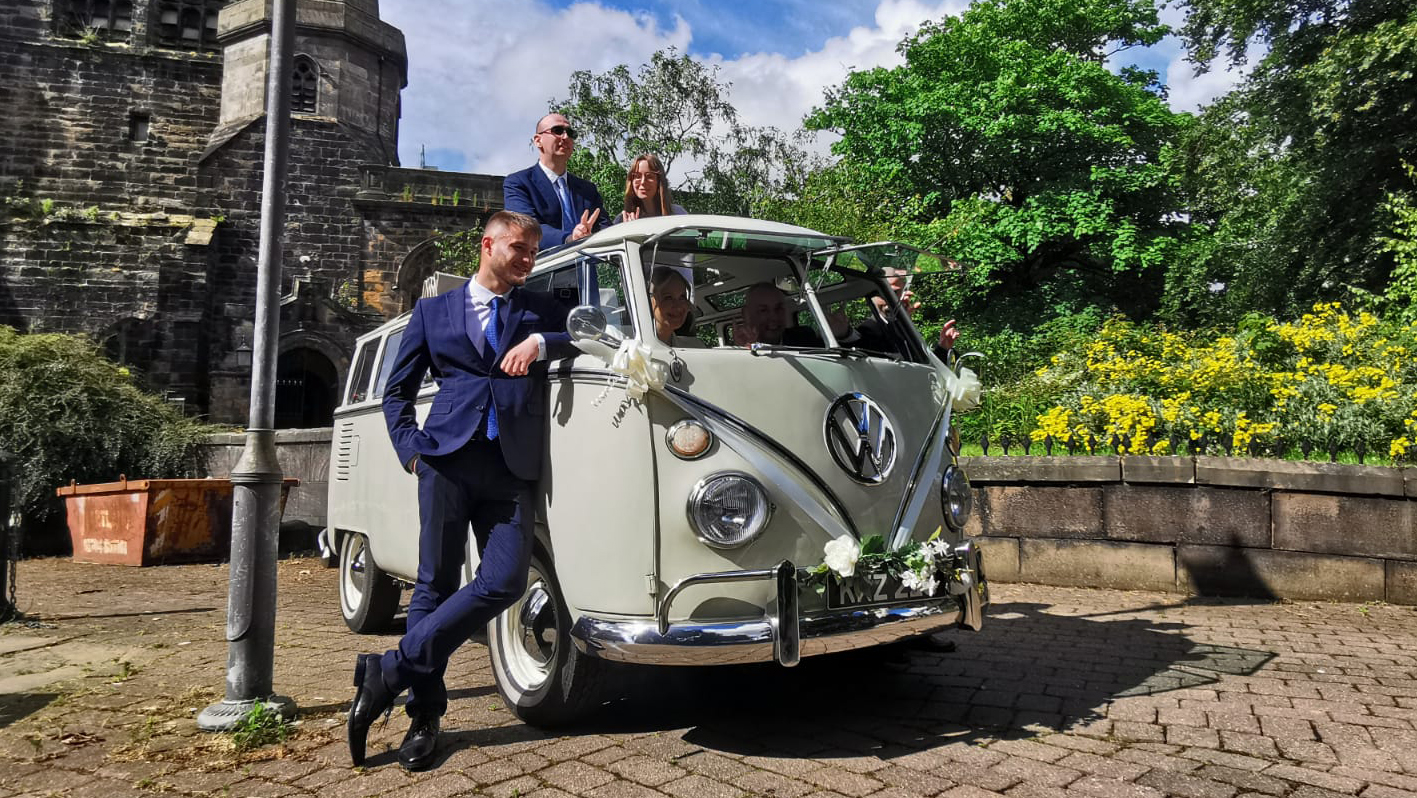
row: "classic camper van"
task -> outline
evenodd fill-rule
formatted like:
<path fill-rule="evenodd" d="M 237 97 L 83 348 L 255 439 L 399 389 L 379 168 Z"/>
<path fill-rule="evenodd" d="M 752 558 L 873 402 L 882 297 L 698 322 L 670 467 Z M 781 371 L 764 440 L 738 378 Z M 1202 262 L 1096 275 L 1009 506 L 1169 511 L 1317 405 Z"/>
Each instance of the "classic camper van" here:
<path fill-rule="evenodd" d="M 950 417 L 968 387 L 957 363 L 942 362 L 914 328 L 886 279 L 943 270 L 930 254 L 893 244 L 861 245 L 798 227 L 742 218 L 682 214 L 618 224 L 572 246 L 541 254 L 527 286 L 554 294 L 568 308 L 568 328 L 582 354 L 546 364 L 546 468 L 537 493 L 536 539 L 526 595 L 487 628 L 495 679 L 509 707 L 528 722 L 552 725 L 594 705 L 605 676 L 622 663 L 701 665 L 774 661 L 790 667 L 806 656 L 884 644 L 958 625 L 978 630 L 988 595 L 978 549 L 962 533 L 972 505 Z M 397 463 L 380 409 L 384 387 L 407 320 L 405 315 L 360 338 L 334 424 L 326 546 L 338 554 L 340 610 L 355 632 L 384 631 L 418 566 L 416 480 Z M 669 344 L 655 334 L 648 284 L 653 269 L 672 269 L 685 278 L 693 311 Z M 741 329 L 745 296 L 765 285 L 780 291 L 793 345 L 747 340 Z M 420 421 L 439 386 L 430 380 L 419 397 Z M 424 291 L 459 290 L 462 281 L 438 278 Z M 465 573 L 470 577 L 478 556 L 471 545 Z"/>

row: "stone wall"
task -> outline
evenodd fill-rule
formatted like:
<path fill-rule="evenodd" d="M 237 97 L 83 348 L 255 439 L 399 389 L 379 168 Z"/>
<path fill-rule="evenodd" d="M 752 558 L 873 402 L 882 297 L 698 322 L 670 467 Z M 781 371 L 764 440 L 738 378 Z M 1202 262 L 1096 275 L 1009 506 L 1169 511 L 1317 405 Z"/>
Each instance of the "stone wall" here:
<path fill-rule="evenodd" d="M 962 461 L 975 487 L 976 508 L 966 533 L 982 540 L 989 578 L 1004 581 L 1162 591 L 1215 596 L 1417 603 L 1417 469 L 1205 457 L 967 457 Z"/>
<path fill-rule="evenodd" d="M 298 478 L 301 484 L 290 491 L 282 519 L 282 527 L 306 526 L 317 531 L 325 527 L 328 485 L 328 470 L 332 428 L 278 430 L 276 434 L 277 460 L 284 476 Z M 239 459 L 245 443 L 245 434 L 229 433 L 211 436 L 206 444 L 207 477 L 228 477 Z"/>

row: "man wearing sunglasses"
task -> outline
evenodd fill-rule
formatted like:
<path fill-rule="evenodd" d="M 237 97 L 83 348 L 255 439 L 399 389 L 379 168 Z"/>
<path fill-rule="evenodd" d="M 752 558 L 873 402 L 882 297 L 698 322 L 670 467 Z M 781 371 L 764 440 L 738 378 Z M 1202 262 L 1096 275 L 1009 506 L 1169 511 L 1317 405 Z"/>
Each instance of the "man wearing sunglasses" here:
<path fill-rule="evenodd" d="M 538 164 L 509 175 L 504 180 L 504 206 L 508 210 L 530 215 L 540 222 L 542 230 L 542 247 L 550 247 L 579 240 L 608 225 L 610 220 L 604 209 L 601 196 L 593 183 L 567 173 L 567 165 L 578 133 L 561 113 L 549 113 L 538 122 L 532 142 L 539 154 Z"/>

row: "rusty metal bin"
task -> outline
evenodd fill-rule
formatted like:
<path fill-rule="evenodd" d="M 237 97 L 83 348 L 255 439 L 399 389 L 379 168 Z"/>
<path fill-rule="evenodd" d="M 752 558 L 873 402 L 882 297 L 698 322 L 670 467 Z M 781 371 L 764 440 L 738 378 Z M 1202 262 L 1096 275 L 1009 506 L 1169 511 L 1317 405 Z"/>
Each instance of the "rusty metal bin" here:
<path fill-rule="evenodd" d="M 138 566 L 183 562 L 218 561 L 229 556 L 231 532 L 233 485 L 227 478 L 124 480 L 117 482 L 60 487 L 56 493 L 64 499 L 75 562 L 132 565 Z M 296 478 L 283 479 L 279 510 L 283 513 L 289 490 L 300 483 Z"/>

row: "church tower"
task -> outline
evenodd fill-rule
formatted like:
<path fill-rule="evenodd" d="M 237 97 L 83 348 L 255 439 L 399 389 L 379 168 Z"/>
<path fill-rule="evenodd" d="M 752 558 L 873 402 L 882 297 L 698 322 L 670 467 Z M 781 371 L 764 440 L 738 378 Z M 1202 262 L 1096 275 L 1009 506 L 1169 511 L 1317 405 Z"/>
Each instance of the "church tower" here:
<path fill-rule="evenodd" d="M 396 165 L 400 92 L 407 84 L 407 59 L 402 32 L 379 19 L 377 0 L 297 0 L 294 67 L 291 86 L 292 110 L 297 126 L 332 124 L 344 127 L 352 137 L 367 139 L 369 162 Z M 272 24 L 270 3 L 266 0 L 236 0 L 221 10 L 217 38 L 223 53 L 223 77 L 219 126 L 208 148 L 219 146 L 222 138 L 264 116 L 267 60 Z"/>
<path fill-rule="evenodd" d="M 312 427 L 328 424 L 345 377 L 355 337 L 383 319 L 361 303 L 368 250 L 366 224 L 354 203 L 366 165 L 396 166 L 401 89 L 407 85 L 407 61 L 403 33 L 379 19 L 377 0 L 297 0 L 291 85 L 292 116 L 287 181 L 287 217 L 282 269 L 282 312 L 277 381 L 277 426 Z M 210 204 L 223 210 L 226 220 L 212 273 L 209 312 L 214 321 L 211 396 L 212 417 L 243 417 L 249 393 L 249 374 L 243 354 L 251 344 L 265 124 L 268 54 L 272 32 L 272 9 L 268 0 L 236 0 L 221 8 L 217 33 L 223 61 L 219 121 L 209 138 L 201 163 L 201 183 Z"/>

